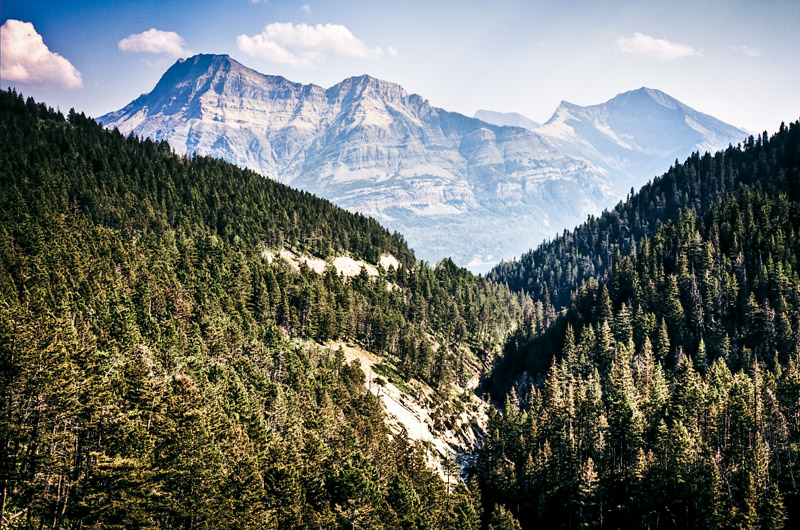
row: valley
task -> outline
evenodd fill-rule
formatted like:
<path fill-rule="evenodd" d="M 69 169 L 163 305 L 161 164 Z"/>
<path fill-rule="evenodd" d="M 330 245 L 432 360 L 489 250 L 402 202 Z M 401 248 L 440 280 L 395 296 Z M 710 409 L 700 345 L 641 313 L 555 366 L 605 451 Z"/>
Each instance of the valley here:
<path fill-rule="evenodd" d="M 429 2 L 383 2 L 259 0 L 170 2 L 36 2 L 3 0 L 0 16 L 0 530 L 788 530 L 800 527 L 800 133 L 799 2 Z"/>
<path fill-rule="evenodd" d="M 446 258 L 431 265 L 417 258 L 402 236 L 361 215 L 213 157 L 175 154 L 169 142 L 126 136 L 72 110 L 67 116 L 10 90 L 0 95 L 0 138 L 5 150 L 0 215 L 0 330 L 4 501 L 0 517 L 65 526 L 109 527 L 450 528 L 616 527 L 683 528 L 700 521 L 708 527 L 782 528 L 797 519 L 793 442 L 798 436 L 798 267 L 800 124 L 793 123 L 713 154 L 693 153 L 616 206 L 478 277 Z"/>

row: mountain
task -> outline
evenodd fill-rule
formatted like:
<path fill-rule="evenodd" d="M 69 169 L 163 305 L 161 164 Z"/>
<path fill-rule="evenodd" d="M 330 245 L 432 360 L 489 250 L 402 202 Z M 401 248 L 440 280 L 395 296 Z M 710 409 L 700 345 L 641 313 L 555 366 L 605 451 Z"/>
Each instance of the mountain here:
<path fill-rule="evenodd" d="M 530 119 L 518 113 L 512 112 L 500 112 L 485 110 L 477 110 L 473 117 L 488 123 L 499 126 L 504 126 L 519 127 L 531 130 L 538 128 L 541 124 Z"/>
<path fill-rule="evenodd" d="M 537 133 L 547 138 L 564 154 L 587 161 L 608 174 L 617 191 L 624 195 L 630 187 L 639 187 L 652 177 L 662 172 L 676 160 L 685 158 L 692 152 L 712 152 L 741 142 L 748 136 L 747 132 L 693 109 L 659 90 L 642 88 L 620 94 L 605 103 L 583 107 L 563 101 L 548 121 L 537 129 Z"/>
<path fill-rule="evenodd" d="M 366 76 L 350 78 L 326 90 L 314 85 L 300 85 L 279 77 L 261 75 L 226 56 L 200 55 L 174 64 L 152 90 L 121 110 L 98 118 L 107 126 L 160 140 L 165 138 L 180 152 L 214 155 L 334 201 L 338 205 L 373 216 L 392 229 L 401 231 L 423 259 L 436 260 L 452 254 L 459 263 L 487 261 L 528 248 L 547 234 L 551 215 L 577 220 L 614 198 L 610 184 L 586 163 L 563 156 L 530 131 L 493 126 L 478 120 L 433 107 L 419 96 L 407 94 L 400 86 Z"/>
<path fill-rule="evenodd" d="M 740 231 L 747 226 L 754 228 L 755 219 L 749 215 L 736 222 L 736 227 L 718 224 L 713 217 L 725 200 L 761 190 L 772 196 L 787 195 L 795 208 L 800 202 L 800 186 L 796 179 L 786 177 L 797 173 L 800 162 L 796 148 L 800 141 L 800 126 L 796 123 L 789 128 L 783 126 L 771 140 L 767 136 L 749 137 L 743 145 L 702 156 L 695 153 L 683 162 L 674 166 L 613 209 L 595 217 L 526 253 L 519 259 L 501 263 L 487 274 L 488 278 L 513 290 L 526 293 L 536 303 L 551 307 L 550 314 L 582 308 L 580 300 L 598 285 L 606 284 L 616 305 L 631 292 L 614 295 L 623 274 L 626 282 L 645 273 L 641 270 L 632 270 L 629 261 L 640 254 L 651 255 L 660 243 L 657 238 L 670 235 L 664 226 L 686 226 L 686 218 L 690 217 L 714 224 L 719 233 L 716 237 L 731 242 L 733 229 Z M 543 372 L 547 370 L 553 350 L 560 348 L 560 344 L 543 346 L 537 341 L 517 341 L 513 347 L 506 347 L 506 356 L 493 367 L 495 378 L 488 388 L 494 396 L 507 390 L 509 382 L 523 372 Z M 705 261 L 722 259 L 713 250 L 689 241 L 695 259 L 702 253 Z M 655 288 L 641 279 L 636 279 L 638 293 Z M 761 248 L 760 242 L 747 243 L 753 248 Z M 688 262 L 683 262 L 680 269 L 687 273 Z M 672 265 L 661 270 L 660 275 L 670 272 Z M 774 259 L 766 250 L 762 250 L 767 260 Z M 541 331 L 542 325 L 533 325 Z"/>
<path fill-rule="evenodd" d="M 80 528 L 352 528 L 357 520 L 359 528 L 478 528 L 479 508 L 465 487 L 451 488 L 458 474 L 446 463 L 479 440 L 487 406 L 470 389 L 520 314 L 520 297 L 445 260 L 432 267 L 416 260 L 403 241 L 371 219 L 212 157 L 176 157 L 167 142 L 125 137 L 72 110 L 67 116 L 10 90 L 0 92 L 0 272 L 0 489 L 0 519 L 27 527 Z"/>
<path fill-rule="evenodd" d="M 627 150 L 637 163 L 611 162 L 620 154 L 601 155 L 580 142 L 573 147 L 568 133 L 558 137 L 554 119 L 546 135 L 516 127 L 502 127 L 437 108 L 418 95 L 405 93 L 401 86 L 367 76 L 349 78 L 330 88 L 293 83 L 282 77 L 260 74 L 223 55 L 199 55 L 174 63 L 154 88 L 122 109 L 99 117 L 106 126 L 158 140 L 166 139 L 179 153 L 213 155 L 328 199 L 349 210 L 373 216 L 389 228 L 401 232 L 422 259 L 433 261 L 452 255 L 457 263 L 478 266 L 520 254 L 546 238 L 615 202 L 628 191 L 633 166 L 643 167 L 638 158 L 651 159 L 650 151 Z M 685 147 L 684 156 L 699 143 L 694 138 Z M 645 182 L 653 173 L 642 173 L 640 183 Z M 742 137 L 738 134 L 724 141 L 725 145 Z M 719 139 L 711 134 L 709 144 Z"/>
<path fill-rule="evenodd" d="M 574 295 L 583 284 L 589 281 L 599 282 L 609 274 L 618 255 L 634 254 L 645 238 L 650 237 L 665 223 L 676 220 L 683 209 L 689 209 L 698 216 L 705 216 L 721 199 L 725 193 L 736 192 L 740 187 L 769 186 L 774 189 L 777 184 L 786 184 L 765 179 L 763 172 L 742 171 L 739 167 L 730 167 L 742 155 L 739 149 L 730 147 L 713 155 L 695 153 L 682 163 L 673 165 L 666 173 L 647 184 L 625 201 L 599 216 L 592 216 L 584 223 L 558 237 L 544 242 L 513 260 L 503 261 L 487 273 L 487 277 L 516 291 L 522 291 L 539 300 L 549 299 L 557 310 L 569 306 Z M 766 138 L 750 136 L 743 144 L 748 153 L 755 151 L 755 146 L 764 142 Z"/>

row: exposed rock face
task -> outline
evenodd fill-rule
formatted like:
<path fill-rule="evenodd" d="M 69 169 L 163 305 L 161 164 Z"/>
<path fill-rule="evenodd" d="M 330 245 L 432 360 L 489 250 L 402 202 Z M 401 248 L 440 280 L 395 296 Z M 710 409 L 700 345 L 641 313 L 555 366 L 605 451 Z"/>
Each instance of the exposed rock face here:
<path fill-rule="evenodd" d="M 416 94 L 409 95 L 398 85 L 366 76 L 349 78 L 328 89 L 294 83 L 282 77 L 260 74 L 223 55 L 198 55 L 172 65 L 151 93 L 142 95 L 124 108 L 98 118 L 107 126 L 159 140 L 166 139 L 178 152 L 219 157 L 328 199 L 345 208 L 374 216 L 389 228 L 403 233 L 420 258 L 433 261 L 452 255 L 458 264 L 490 262 L 517 255 L 553 234 L 614 203 L 629 187 L 635 164 L 615 163 L 622 155 L 600 151 L 605 146 L 580 137 L 600 119 L 570 111 L 558 122 L 559 111 L 545 126 L 546 135 L 517 127 L 503 127 L 436 108 Z M 615 172 L 619 169 L 625 186 L 619 186 Z M 652 172 L 643 175 L 640 184 L 652 177 Z M 649 157 L 650 144 L 640 150 Z M 710 145 L 719 138 L 702 139 Z"/>

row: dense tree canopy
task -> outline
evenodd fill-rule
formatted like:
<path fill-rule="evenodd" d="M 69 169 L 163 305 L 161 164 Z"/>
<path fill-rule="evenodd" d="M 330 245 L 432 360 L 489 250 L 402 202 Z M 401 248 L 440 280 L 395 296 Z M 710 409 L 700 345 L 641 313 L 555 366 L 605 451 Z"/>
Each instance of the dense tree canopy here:
<path fill-rule="evenodd" d="M 0 377 L 0 516 L 28 528 L 466 528 L 480 524 L 480 507 L 465 487 L 450 490 L 426 467 L 422 449 L 401 434 L 389 436 L 378 400 L 367 390 L 361 368 L 344 363 L 342 353 L 324 345 L 333 340 L 356 343 L 394 360 L 405 378 L 421 378 L 448 397 L 451 382 L 471 375 L 490 355 L 519 314 L 518 297 L 445 261 L 434 267 L 418 262 L 400 237 L 388 233 L 374 221 L 213 158 L 175 156 L 167 145 L 110 132 L 74 111 L 67 117 L 10 91 L 0 94 Z M 262 252 L 283 248 L 326 259 L 343 254 L 375 264 L 384 252 L 396 256 L 402 265 L 371 278 L 365 273 L 350 279 L 337 275 L 332 266 L 322 275 L 303 265 L 297 270 L 281 258 L 270 262 Z"/>
<path fill-rule="evenodd" d="M 688 203 L 667 219 L 657 207 L 636 226 L 659 227 L 629 240 L 610 239 L 612 255 L 592 256 L 607 265 L 598 282 L 592 274 L 572 296 L 567 308 L 546 326 L 538 325 L 535 313 L 511 337 L 487 384 L 499 397 L 508 393 L 503 411 L 492 416 L 477 468 L 485 508 L 501 503 L 527 528 L 768 528 L 793 527 L 800 518 L 800 495 L 794 475 L 800 461 L 797 450 L 800 439 L 800 275 L 800 124 L 795 123 L 768 139 L 766 135 L 742 148 L 706 157 L 693 156 L 658 182 L 704 167 L 685 181 L 688 188 L 713 181 L 712 175 L 732 175 L 716 199 L 705 205 Z M 582 252 L 574 237 L 597 223 L 592 221 L 548 246 L 562 251 L 566 263 Z M 615 211 L 631 211 L 655 189 L 656 183 Z M 611 233 L 628 232 L 630 225 L 618 220 Z M 542 306 L 553 305 L 546 296 Z"/>
<path fill-rule="evenodd" d="M 369 219 L 215 159 L 174 156 L 168 145 L 109 132 L 75 111 L 67 117 L 12 91 L 0 93 L 0 434 L 0 518 L 25 528 L 336 528 L 347 529 L 692 528 L 777 528 L 797 526 L 800 502 L 795 475 L 800 459 L 800 123 L 713 155 L 694 155 L 614 209 L 490 274 L 497 282 L 476 278 L 447 259 L 433 266 L 417 262 L 403 240 Z M 501 405 L 491 411 L 483 445 L 467 483 L 447 484 L 426 467 L 425 452 L 402 432 L 391 436 L 378 400 L 368 391 L 358 363 L 348 364 L 333 341 L 355 343 L 392 361 L 400 378 L 424 380 L 447 402 L 453 382 L 464 382 L 481 368 L 490 369 L 483 386 Z M 283 249 L 328 260 L 343 254 L 375 264 L 384 252 L 398 257 L 401 267 L 346 279 L 331 266 L 322 273 L 265 255 Z"/>
<path fill-rule="evenodd" d="M 694 154 L 682 163 L 677 162 L 663 175 L 656 178 L 613 208 L 598 217 L 590 216 L 586 222 L 524 254 L 520 259 L 501 263 L 486 275 L 497 282 L 507 284 L 512 290 L 528 292 L 535 300 L 550 299 L 557 309 L 569 306 L 572 296 L 580 286 L 592 278 L 599 282 L 608 274 L 617 253 L 625 256 L 635 252 L 644 237 L 653 235 L 667 221 L 674 220 L 682 209 L 688 208 L 701 218 L 727 193 L 736 193 L 740 188 L 757 186 L 770 193 L 781 190 L 793 200 L 800 198 L 800 184 L 793 179 L 792 169 L 798 157 L 788 143 L 788 130 L 783 124 L 776 142 L 770 141 L 766 132 L 755 138 L 751 136 L 743 146 L 733 146 L 714 154 Z"/>

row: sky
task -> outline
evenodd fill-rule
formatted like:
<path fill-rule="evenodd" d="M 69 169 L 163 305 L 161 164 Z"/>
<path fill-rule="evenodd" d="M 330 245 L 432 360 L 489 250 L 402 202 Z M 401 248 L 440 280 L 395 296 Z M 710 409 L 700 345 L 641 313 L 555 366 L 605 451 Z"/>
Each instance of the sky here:
<path fill-rule="evenodd" d="M 800 4 L 797 0 L 589 1 L 473 1 L 467 0 L 341 1 L 289 0 L 93 1 L 2 0 L 0 7 L 0 87 L 11 87 L 66 112 L 70 107 L 94 117 L 121 108 L 142 93 L 150 92 L 164 71 L 179 58 L 199 53 L 223 53 L 258 71 L 328 88 L 349 76 L 367 74 L 402 85 L 408 92 L 420 94 L 433 105 L 472 116 L 477 109 L 516 112 L 543 123 L 563 100 L 584 106 L 604 102 L 617 94 L 644 86 L 659 89 L 701 111 L 752 132 L 775 131 L 781 123 L 800 119 Z"/>

